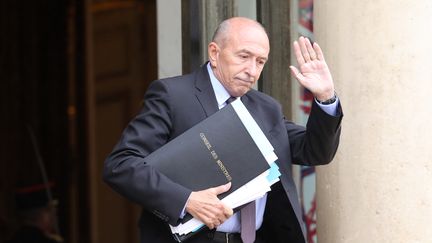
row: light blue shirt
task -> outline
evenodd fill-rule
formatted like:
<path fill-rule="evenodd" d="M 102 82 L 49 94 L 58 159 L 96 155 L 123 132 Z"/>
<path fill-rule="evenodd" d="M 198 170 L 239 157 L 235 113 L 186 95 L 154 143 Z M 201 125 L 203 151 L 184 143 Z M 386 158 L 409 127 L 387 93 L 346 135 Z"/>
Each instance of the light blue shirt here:
<path fill-rule="evenodd" d="M 215 76 L 211 68 L 210 63 L 208 63 L 207 68 L 212 86 L 216 97 L 219 109 L 221 109 L 227 105 L 226 100 L 231 97 L 227 90 L 225 88 Z M 238 212 L 233 215 L 216 229 L 218 231 L 231 233 L 240 232 L 241 225 L 240 218 L 240 213 Z M 267 198 L 267 194 L 262 197 L 256 200 L 256 229 L 259 229 L 263 221 L 263 217 Z M 323 105 L 315 101 L 327 114 L 335 116 L 337 112 L 337 106 L 339 102 L 338 97 L 335 102 L 331 104 L 327 105 Z"/>

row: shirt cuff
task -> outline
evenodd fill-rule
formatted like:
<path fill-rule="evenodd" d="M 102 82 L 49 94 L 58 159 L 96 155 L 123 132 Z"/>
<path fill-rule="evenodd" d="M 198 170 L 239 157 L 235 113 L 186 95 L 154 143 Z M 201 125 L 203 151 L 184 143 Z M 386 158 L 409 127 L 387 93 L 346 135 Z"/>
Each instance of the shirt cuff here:
<path fill-rule="evenodd" d="M 187 212 L 186 211 L 186 206 L 189 200 L 190 196 L 189 194 L 188 200 L 187 200 L 185 205 L 184 206 L 182 211 L 179 217 L 181 219 L 183 219 Z"/>
<path fill-rule="evenodd" d="M 325 104 L 321 104 L 315 99 L 314 99 L 316 103 L 323 111 L 332 116 L 336 116 L 337 114 L 337 108 L 339 103 L 339 99 L 337 96 L 336 99 L 332 104 L 324 105 Z"/>

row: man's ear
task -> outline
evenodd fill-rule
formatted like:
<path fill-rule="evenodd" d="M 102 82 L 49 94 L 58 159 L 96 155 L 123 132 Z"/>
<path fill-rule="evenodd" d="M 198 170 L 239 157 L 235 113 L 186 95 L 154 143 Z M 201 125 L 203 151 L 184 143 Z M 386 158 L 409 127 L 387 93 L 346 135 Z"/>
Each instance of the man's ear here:
<path fill-rule="evenodd" d="M 217 65 L 217 61 L 219 53 L 219 49 L 218 45 L 214 42 L 210 42 L 208 46 L 208 55 L 210 63 L 212 67 L 216 67 Z"/>

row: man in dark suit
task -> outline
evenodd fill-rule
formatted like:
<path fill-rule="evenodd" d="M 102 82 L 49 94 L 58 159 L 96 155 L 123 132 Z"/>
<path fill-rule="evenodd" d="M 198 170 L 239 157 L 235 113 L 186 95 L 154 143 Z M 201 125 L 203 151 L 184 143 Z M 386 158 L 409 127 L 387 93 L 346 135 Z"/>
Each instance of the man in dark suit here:
<path fill-rule="evenodd" d="M 168 224 L 176 225 L 186 212 L 206 223 L 208 228 L 190 239 L 190 242 L 242 242 L 239 234 L 241 230 L 240 217 L 218 199 L 217 195 L 229 190 L 230 184 L 223 185 L 201 191 L 192 191 L 172 181 L 146 163 L 146 156 L 226 105 L 226 100 L 231 97 L 240 98 L 273 146 L 278 157 L 277 163 L 281 173 L 280 181 L 272 186 L 272 190 L 256 202 L 256 242 L 305 242 L 301 211 L 296 190 L 291 173 L 291 164 L 314 165 L 327 164 L 332 160 L 338 146 L 342 113 L 339 101 L 335 94 L 333 81 L 331 75 L 319 46 L 302 37 L 294 43 L 294 50 L 300 69 L 290 66 L 292 73 L 300 83 L 314 94 L 315 98 L 306 128 L 287 121 L 281 111 L 280 104 L 272 98 L 251 88 L 258 79 L 267 60 L 270 48 L 267 35 L 263 27 L 255 21 L 239 17 L 226 20 L 219 26 L 208 48 L 209 62 L 192 74 L 159 80 L 152 83 L 146 93 L 142 109 L 126 128 L 120 140 L 105 162 L 104 179 L 113 189 L 130 200 L 142 206 L 143 210 L 139 225 L 141 232 L 141 242 L 174 242 Z"/>

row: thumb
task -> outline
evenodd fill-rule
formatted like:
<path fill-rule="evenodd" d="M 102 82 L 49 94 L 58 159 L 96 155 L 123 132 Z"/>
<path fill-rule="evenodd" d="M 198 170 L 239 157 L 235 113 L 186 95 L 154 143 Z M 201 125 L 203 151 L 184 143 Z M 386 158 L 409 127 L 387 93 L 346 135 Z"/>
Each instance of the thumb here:
<path fill-rule="evenodd" d="M 297 68 L 293 66 L 289 66 L 290 69 L 293 76 L 299 81 L 301 81 L 304 77 Z"/>
<path fill-rule="evenodd" d="M 217 195 L 218 195 L 225 192 L 229 190 L 231 186 L 231 182 L 228 182 L 228 183 L 214 188 L 214 190 L 216 194 Z"/>

